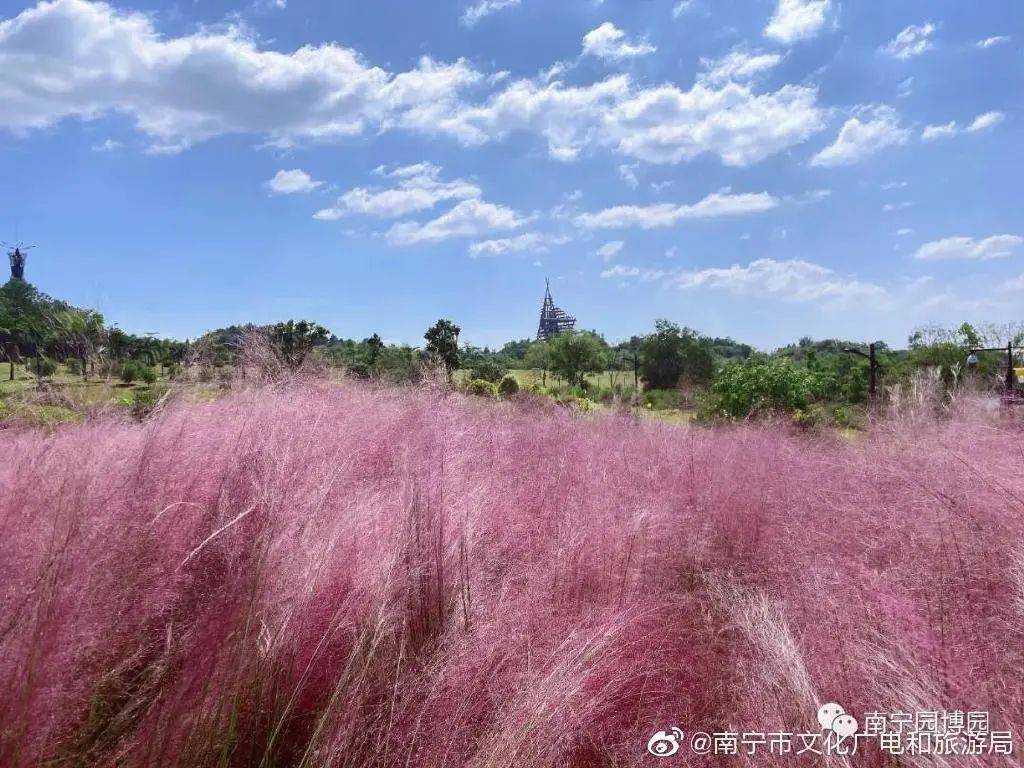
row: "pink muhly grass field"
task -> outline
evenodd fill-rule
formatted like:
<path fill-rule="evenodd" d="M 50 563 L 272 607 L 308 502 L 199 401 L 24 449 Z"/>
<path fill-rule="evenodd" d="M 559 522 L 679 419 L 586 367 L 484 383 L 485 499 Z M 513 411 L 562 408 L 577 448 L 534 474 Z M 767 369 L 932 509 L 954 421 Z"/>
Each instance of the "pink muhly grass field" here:
<path fill-rule="evenodd" d="M 815 708 L 826 700 L 840 702 L 849 712 L 986 709 L 997 727 L 1024 739 L 1024 429 L 1006 421 L 967 418 L 877 426 L 863 440 L 801 434 L 779 425 L 689 430 L 613 417 L 582 418 L 530 404 L 494 406 L 437 391 L 307 385 L 239 393 L 210 404 L 176 406 L 143 425 L 98 421 L 56 431 L 4 431 L 0 495 L 0 766 L 621 766 L 659 763 L 644 750 L 653 732 L 677 725 L 685 731 L 817 731 Z M 788 756 L 730 759 L 738 765 L 821 765 Z M 876 751 L 857 756 L 856 765 L 886 765 Z M 985 758 L 959 758 L 954 765 L 988 765 Z M 679 753 L 676 764 L 710 764 Z"/>

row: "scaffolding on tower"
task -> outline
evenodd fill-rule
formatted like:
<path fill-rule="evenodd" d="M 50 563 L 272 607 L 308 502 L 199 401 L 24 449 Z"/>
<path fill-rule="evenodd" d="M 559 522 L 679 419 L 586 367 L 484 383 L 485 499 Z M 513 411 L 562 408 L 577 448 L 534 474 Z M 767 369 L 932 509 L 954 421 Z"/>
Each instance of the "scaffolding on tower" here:
<path fill-rule="evenodd" d="M 546 341 L 566 331 L 571 331 L 575 328 L 576 318 L 569 315 L 563 310 L 555 306 L 550 290 L 549 283 L 546 279 L 546 291 L 541 311 L 537 337 L 541 341 Z"/>

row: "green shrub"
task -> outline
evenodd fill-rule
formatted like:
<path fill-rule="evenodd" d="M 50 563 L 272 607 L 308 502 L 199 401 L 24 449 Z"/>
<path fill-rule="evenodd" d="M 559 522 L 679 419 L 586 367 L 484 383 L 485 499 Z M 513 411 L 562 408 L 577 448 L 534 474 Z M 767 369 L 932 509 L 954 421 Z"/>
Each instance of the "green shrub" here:
<path fill-rule="evenodd" d="M 498 386 L 491 382 L 481 379 L 470 379 L 465 386 L 465 391 L 469 394 L 479 396 L 496 398 L 498 395 Z"/>
<path fill-rule="evenodd" d="M 46 357 L 35 358 L 31 366 L 31 370 L 35 375 L 48 378 L 53 376 L 58 371 L 58 365 L 56 361 Z"/>
<path fill-rule="evenodd" d="M 764 412 L 805 410 L 811 402 L 822 395 L 823 383 L 815 372 L 793 364 L 785 359 L 772 359 L 764 361 L 746 361 L 729 363 L 720 369 L 706 396 L 701 401 L 697 414 L 701 419 L 742 418 Z"/>
<path fill-rule="evenodd" d="M 679 407 L 679 390 L 675 389 L 651 389 L 644 392 L 641 401 L 645 407 L 654 410 L 667 410 Z"/>
<path fill-rule="evenodd" d="M 798 408 L 794 410 L 791 419 L 794 425 L 804 428 L 811 428 L 827 422 L 827 415 L 825 409 L 821 406 L 816 404 L 812 404 L 804 408 Z"/>
<path fill-rule="evenodd" d="M 498 393 L 504 397 L 518 393 L 520 389 L 519 383 L 515 377 L 511 375 L 505 375 L 500 381 L 498 385 Z"/>
<path fill-rule="evenodd" d="M 151 413 L 156 406 L 167 391 L 167 386 L 153 387 L 136 391 L 132 393 L 131 411 L 134 417 L 141 420 Z"/>
<path fill-rule="evenodd" d="M 595 402 L 585 397 L 579 397 L 571 402 L 572 406 L 581 413 L 588 413 L 596 410 L 598 406 Z"/>
<path fill-rule="evenodd" d="M 135 360 L 129 360 L 122 364 L 120 373 L 120 377 L 123 382 L 130 384 L 137 381 L 141 381 L 147 384 L 151 384 L 155 383 L 157 379 L 157 375 L 152 367 Z"/>
<path fill-rule="evenodd" d="M 494 383 L 500 382 L 506 374 L 506 370 L 501 366 L 492 360 L 482 360 L 473 367 L 470 372 L 470 379 L 482 380 Z"/>

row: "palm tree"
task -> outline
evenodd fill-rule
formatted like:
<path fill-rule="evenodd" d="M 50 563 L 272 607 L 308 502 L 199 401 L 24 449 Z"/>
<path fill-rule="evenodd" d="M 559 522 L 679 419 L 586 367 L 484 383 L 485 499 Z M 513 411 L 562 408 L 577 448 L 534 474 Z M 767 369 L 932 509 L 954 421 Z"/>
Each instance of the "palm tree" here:
<path fill-rule="evenodd" d="M 55 313 L 54 321 L 58 344 L 73 356 L 80 361 L 83 381 L 88 381 L 88 364 L 90 356 L 94 353 L 103 336 L 104 331 L 103 316 L 92 310 L 68 309 Z"/>

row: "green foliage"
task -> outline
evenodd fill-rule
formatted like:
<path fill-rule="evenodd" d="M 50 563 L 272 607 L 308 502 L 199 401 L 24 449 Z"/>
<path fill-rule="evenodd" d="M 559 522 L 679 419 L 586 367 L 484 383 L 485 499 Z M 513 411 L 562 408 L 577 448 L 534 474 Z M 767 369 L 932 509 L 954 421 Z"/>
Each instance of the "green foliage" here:
<path fill-rule="evenodd" d="M 273 325 L 269 332 L 271 342 L 280 361 L 291 370 L 297 370 L 304 362 L 315 347 L 325 344 L 330 334 L 328 330 L 319 324 L 304 320 L 296 321 L 291 320 Z"/>
<path fill-rule="evenodd" d="M 683 382 L 694 384 L 707 384 L 714 374 L 714 361 L 710 345 L 701 341 L 695 332 L 664 319 L 656 320 L 656 329 L 654 333 L 644 338 L 640 345 L 641 362 L 640 371 L 648 387 L 655 389 L 671 389 Z"/>
<path fill-rule="evenodd" d="M 58 365 L 56 361 L 44 356 L 37 356 L 33 362 L 32 370 L 39 378 L 48 378 L 53 376 L 58 370 Z"/>
<path fill-rule="evenodd" d="M 586 397 L 575 397 L 570 403 L 575 409 L 582 413 L 588 413 L 598 410 L 598 404 Z"/>
<path fill-rule="evenodd" d="M 498 385 L 498 392 L 501 396 L 506 397 L 518 393 L 520 389 L 518 381 L 513 375 L 505 375 L 500 381 Z"/>
<path fill-rule="evenodd" d="M 731 362 L 722 367 L 700 406 L 699 415 L 705 419 L 728 418 L 742 418 L 761 412 L 804 410 L 813 400 L 823 395 L 822 379 L 817 373 L 805 367 L 796 366 L 786 359 L 775 358 L 764 361 Z"/>
<path fill-rule="evenodd" d="M 498 354 L 509 360 L 523 362 L 527 351 L 533 343 L 531 339 L 522 339 L 520 340 L 510 341 L 503 345 Z"/>
<path fill-rule="evenodd" d="M 500 382 L 506 373 L 506 369 L 499 365 L 493 359 L 482 359 L 471 370 L 470 377 L 473 379 L 480 379 L 495 383 Z"/>
<path fill-rule="evenodd" d="M 667 410 L 678 408 L 680 404 L 679 399 L 679 390 L 675 389 L 649 389 L 642 394 L 641 401 L 645 407 L 654 410 Z"/>
<path fill-rule="evenodd" d="M 167 392 L 167 387 L 149 387 L 145 389 L 135 391 L 131 393 L 130 408 L 133 416 L 138 419 L 141 420 L 150 414 Z"/>
<path fill-rule="evenodd" d="M 123 382 L 129 384 L 139 381 L 149 384 L 155 383 L 157 379 L 157 375 L 153 368 L 137 360 L 128 360 L 121 365 L 120 373 L 120 377 Z"/>
<path fill-rule="evenodd" d="M 427 343 L 425 351 L 429 357 L 441 363 L 445 368 L 448 375 L 459 366 L 459 356 L 458 339 L 461 329 L 451 321 L 446 319 L 440 319 L 423 335 Z"/>
<path fill-rule="evenodd" d="M 480 396 L 495 398 L 498 396 L 498 387 L 492 382 L 481 379 L 470 379 L 465 386 L 465 391 L 470 394 Z"/>
<path fill-rule="evenodd" d="M 414 349 L 408 346 L 392 346 L 381 348 L 372 369 L 373 374 L 383 380 L 393 383 L 413 383 L 419 381 L 421 377 L 421 369 Z"/>
<path fill-rule="evenodd" d="M 560 334 L 547 342 L 550 355 L 550 368 L 575 386 L 583 386 L 586 374 L 599 372 L 606 369 L 609 357 L 608 345 L 595 334 L 585 331 L 571 331 Z"/>
<path fill-rule="evenodd" d="M 551 352 L 549 344 L 543 341 L 538 341 L 529 345 L 524 354 L 523 359 L 523 363 L 526 368 L 547 372 L 551 370 Z"/>

